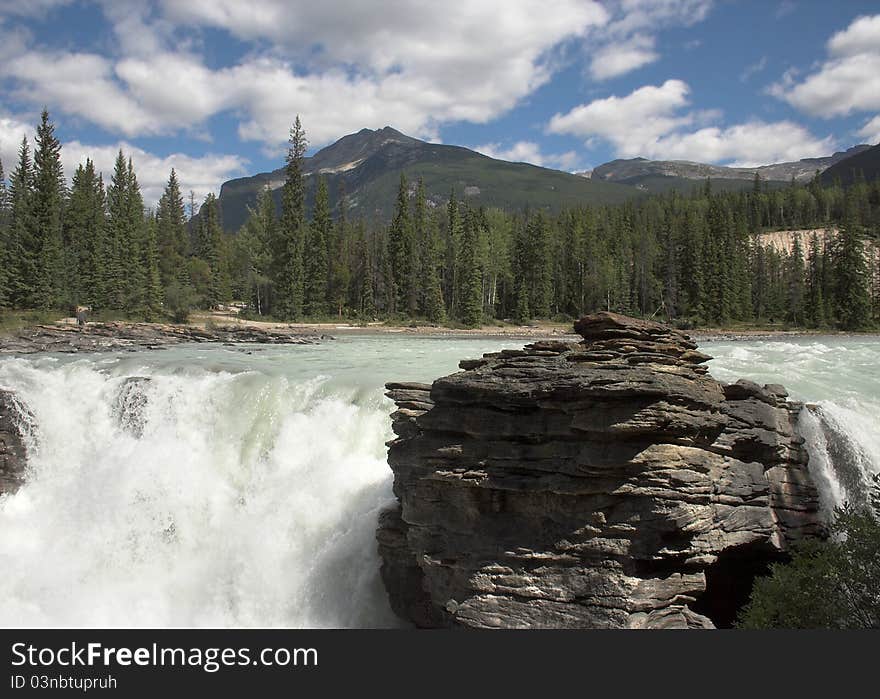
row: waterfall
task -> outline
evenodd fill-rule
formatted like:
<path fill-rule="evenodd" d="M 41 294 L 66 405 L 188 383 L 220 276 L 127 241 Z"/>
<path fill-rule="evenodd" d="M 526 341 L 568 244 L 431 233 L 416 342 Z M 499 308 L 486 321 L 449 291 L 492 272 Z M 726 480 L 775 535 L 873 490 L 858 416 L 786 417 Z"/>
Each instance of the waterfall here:
<path fill-rule="evenodd" d="M 13 390 L 33 415 L 26 484 L 15 494 L 0 498 L 0 626 L 254 626 L 317 627 L 384 626 L 395 624 L 379 579 L 375 537 L 377 512 L 392 498 L 383 442 L 391 436 L 387 419 L 389 408 L 380 389 L 361 391 L 329 386 L 326 376 L 300 380 L 249 371 L 234 373 L 181 368 L 170 372 L 138 368 L 135 375 L 121 376 L 88 359 L 66 364 L 11 359 L 0 362 L 0 386 Z"/>
<path fill-rule="evenodd" d="M 805 407 L 799 417 L 799 430 L 805 439 L 810 458 L 810 468 L 819 489 L 822 507 L 827 517 L 831 517 L 835 509 L 847 503 L 860 507 L 869 506 L 871 489 L 874 476 L 880 472 L 880 440 L 877 433 L 876 415 L 870 416 L 831 401 L 824 401 L 818 404 Z"/>

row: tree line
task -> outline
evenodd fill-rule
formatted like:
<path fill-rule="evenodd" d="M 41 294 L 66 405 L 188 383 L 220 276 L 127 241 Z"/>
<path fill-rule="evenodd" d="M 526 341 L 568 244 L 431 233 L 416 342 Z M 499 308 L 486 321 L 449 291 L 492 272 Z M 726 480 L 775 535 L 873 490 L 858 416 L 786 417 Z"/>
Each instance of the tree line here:
<path fill-rule="evenodd" d="M 0 308 L 62 309 L 78 304 L 135 318 L 183 320 L 191 308 L 210 308 L 233 300 L 245 303 L 250 314 L 281 320 L 340 318 L 477 325 L 501 320 L 566 319 L 601 309 L 662 318 L 686 326 L 768 322 L 811 327 L 869 328 L 880 322 L 880 272 L 876 247 L 880 226 L 880 182 L 823 186 L 817 177 L 807 184 L 770 187 L 758 178 L 747 192 L 717 192 L 709 181 L 692 193 L 672 193 L 617 205 L 581 207 L 554 214 L 539 209 L 510 212 L 478 207 L 454 190 L 442 201 L 428 195 L 422 180 L 412 182 L 401 172 L 394 215 L 390 224 L 353 215 L 344 189 L 330 194 L 325 178 L 305 176 L 306 135 L 298 116 L 291 130 L 279 211 L 268 188 L 260 193 L 243 227 L 233 234 L 222 231 L 219 199 L 209 193 L 196 216 L 187 217 L 181 188 L 174 170 L 156 207 L 146 210 L 131 160 L 120 151 L 108 185 L 90 160 L 78 166 L 67 188 L 53 124 L 44 110 L 32 150 L 25 138 L 7 187 L 0 164 Z M 762 242 L 760 231 L 824 228 L 829 232 L 795 239 L 789 250 Z M 316 189 L 312 211 L 306 211 L 306 184 L 312 180 Z"/>

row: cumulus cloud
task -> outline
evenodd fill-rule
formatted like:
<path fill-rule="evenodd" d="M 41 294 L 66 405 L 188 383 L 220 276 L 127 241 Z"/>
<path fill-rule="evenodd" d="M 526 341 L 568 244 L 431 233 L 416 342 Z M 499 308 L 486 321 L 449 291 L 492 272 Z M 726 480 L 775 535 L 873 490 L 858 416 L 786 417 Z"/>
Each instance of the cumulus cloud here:
<path fill-rule="evenodd" d="M 438 124 L 453 121 L 484 123 L 504 113 L 549 80 L 557 66 L 556 51 L 567 42 L 584 39 L 589 29 L 607 22 L 609 15 L 600 3 L 589 0 L 558 0 L 549 13 L 542 0 L 487 0 L 483 2 L 397 2 L 379 12 L 373 4 L 360 2 L 315 3 L 302 0 L 210 0 L 164 1 L 154 5 L 123 0 L 104 3 L 106 15 L 119 39 L 120 57 L 30 47 L 0 69 L 13 87 L 15 98 L 29 105 L 49 104 L 126 137 L 201 129 L 217 113 L 237 115 L 240 137 L 276 147 L 285 143 L 290 122 L 299 112 L 316 147 L 364 126 L 376 127 L 391 123 L 420 137 L 436 137 Z M 222 30 L 252 44 L 250 52 L 228 65 L 210 66 L 181 36 L 204 27 Z"/>
<path fill-rule="evenodd" d="M 818 139 L 802 126 L 790 121 L 768 123 L 758 120 L 729 126 L 705 125 L 706 121 L 717 121 L 721 115 L 717 112 L 688 110 L 690 88 L 684 81 L 672 79 L 659 86 L 644 86 L 623 97 L 613 96 L 581 105 L 564 114 L 556 114 L 549 123 L 548 130 L 553 133 L 574 135 L 583 138 L 589 146 L 593 139 L 599 138 L 611 143 L 620 157 L 642 156 L 657 159 L 677 159 L 750 166 L 824 155 L 835 146 L 830 138 Z"/>
<path fill-rule="evenodd" d="M 587 48 L 590 53 L 589 75 L 595 80 L 602 81 L 621 76 L 658 60 L 661 54 L 656 49 L 656 32 L 671 26 L 690 26 L 704 20 L 712 6 L 712 0 L 617 0 L 608 3 L 613 19 L 601 30 L 601 36 L 594 35 Z"/>
<path fill-rule="evenodd" d="M 858 17 L 845 29 L 833 35 L 827 44 L 828 57 L 817 69 L 799 82 L 789 73 L 779 82 L 767 88 L 770 93 L 809 114 L 826 118 L 842 116 L 861 111 L 874 111 L 880 109 L 880 15 Z"/>
<path fill-rule="evenodd" d="M 625 74 L 657 60 L 660 55 L 654 50 L 655 42 L 653 37 L 638 34 L 625 41 L 608 44 L 600 49 L 593 55 L 590 65 L 590 73 L 595 80 L 605 80 Z"/>
<path fill-rule="evenodd" d="M 210 192 L 217 192 L 222 182 L 245 172 L 246 160 L 237 155 L 221 154 L 208 154 L 198 157 L 179 153 L 160 156 L 124 141 L 109 145 L 95 145 L 73 140 L 62 144 L 62 162 L 65 174 L 69 181 L 78 165 L 91 158 L 108 183 L 118 151 L 122 149 L 127 156 L 131 156 L 146 205 L 154 206 L 160 197 L 172 168 L 176 170 L 183 192 L 193 191 L 199 202 Z M 18 151 L 23 137 L 27 137 L 33 150 L 34 127 L 23 120 L 12 116 L 0 116 L 0 154 L 7 177 L 11 174 L 18 160 Z"/>
<path fill-rule="evenodd" d="M 543 154 L 538 143 L 523 140 L 515 143 L 509 147 L 504 147 L 498 143 L 489 143 L 474 147 L 473 150 L 493 158 L 514 162 L 524 162 L 543 167 L 568 171 L 575 169 L 578 164 L 578 154 L 573 151 L 555 154 Z"/>

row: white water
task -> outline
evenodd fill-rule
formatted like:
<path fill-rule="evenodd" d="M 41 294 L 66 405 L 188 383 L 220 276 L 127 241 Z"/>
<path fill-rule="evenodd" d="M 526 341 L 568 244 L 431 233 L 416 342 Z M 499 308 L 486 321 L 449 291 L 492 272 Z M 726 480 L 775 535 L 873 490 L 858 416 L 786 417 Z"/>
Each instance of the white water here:
<path fill-rule="evenodd" d="M 182 347 L 164 351 L 70 357 L 7 358 L 0 360 L 0 387 L 15 391 L 31 412 L 28 480 L 15 495 L 0 497 L 0 626 L 244 626 L 339 627 L 396 625 L 380 583 L 374 534 L 378 511 L 392 499 L 384 442 L 391 437 L 388 415 L 393 406 L 382 394 L 387 380 L 429 380 L 455 370 L 458 360 L 522 343 L 515 340 L 385 337 L 345 338 L 314 347 Z M 745 376 L 761 382 L 783 382 L 797 399 L 819 403 L 821 416 L 812 418 L 811 454 L 828 508 L 853 495 L 868 472 L 879 469 L 880 345 L 875 339 L 825 339 L 790 342 L 712 343 L 703 348 L 716 357 L 710 369 L 722 381 Z M 834 450 L 848 449 L 854 467 L 839 475 L 829 459 Z M 837 428 L 827 444 L 828 424 Z"/>
<path fill-rule="evenodd" d="M 732 381 L 744 376 L 760 383 L 783 383 L 794 398 L 814 406 L 801 412 L 799 426 L 810 455 L 810 469 L 819 487 L 822 505 L 827 517 L 831 517 L 835 508 L 846 502 L 866 504 L 872 476 L 880 472 L 880 339 L 875 337 L 806 336 L 791 340 L 773 340 L 753 342 L 707 343 L 702 349 L 716 358 L 709 365 L 713 375 L 721 381 Z"/>

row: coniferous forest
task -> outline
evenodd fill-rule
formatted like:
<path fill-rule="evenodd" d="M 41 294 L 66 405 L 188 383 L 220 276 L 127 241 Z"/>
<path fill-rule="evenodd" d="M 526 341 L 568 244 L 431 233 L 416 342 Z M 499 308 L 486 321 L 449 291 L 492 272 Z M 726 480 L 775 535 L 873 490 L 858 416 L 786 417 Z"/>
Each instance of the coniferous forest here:
<path fill-rule="evenodd" d="M 321 176 L 316 178 L 313 210 L 307 212 L 303 164 L 308 140 L 298 117 L 291 130 L 280 212 L 268 190 L 262 193 L 241 230 L 230 234 L 221 230 L 218 199 L 210 193 L 195 216 L 187 215 L 181 185 L 173 169 L 156 208 L 146 209 L 131 159 L 121 152 L 107 181 L 90 160 L 78 166 L 68 187 L 61 163 L 61 145 L 45 110 L 32 145 L 25 138 L 7 182 L 0 162 L 0 309 L 64 310 L 83 304 L 98 313 L 144 320 L 185 320 L 190 310 L 238 301 L 246 304 L 246 314 L 280 320 L 351 319 L 477 325 L 501 320 L 566 319 L 601 309 L 668 320 L 685 327 L 739 323 L 865 330 L 880 324 L 880 181 L 822 187 L 817 176 L 809 183 L 771 189 L 758 178 L 747 192 L 715 192 L 710 180 L 693 192 L 648 197 L 622 205 L 577 208 L 554 214 L 539 210 L 511 212 L 473 207 L 455 190 L 443 207 L 430 200 L 422 183 L 401 175 L 394 216 L 389 225 L 347 207 L 345 191 L 330 192 Z M 761 232 L 826 228 L 827 232 L 795 238 L 790 248 L 762 243 Z"/>

